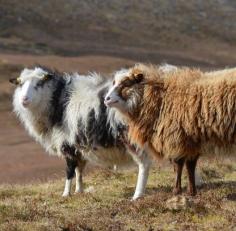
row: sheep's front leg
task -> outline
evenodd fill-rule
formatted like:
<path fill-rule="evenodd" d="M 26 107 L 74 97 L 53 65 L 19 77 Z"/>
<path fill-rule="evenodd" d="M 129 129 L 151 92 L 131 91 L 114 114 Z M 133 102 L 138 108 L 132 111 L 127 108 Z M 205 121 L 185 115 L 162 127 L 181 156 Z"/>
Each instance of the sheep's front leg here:
<path fill-rule="evenodd" d="M 80 154 L 77 164 L 77 166 L 75 170 L 76 176 L 76 182 L 75 193 L 82 193 L 84 191 L 83 182 L 83 171 L 86 165 L 86 161 L 83 159 L 81 154 Z"/>
<path fill-rule="evenodd" d="M 74 176 L 76 167 L 77 167 L 77 160 L 74 159 L 69 157 L 64 158 L 66 159 L 66 173 L 67 177 L 66 179 L 64 191 L 62 195 L 64 197 L 66 197 L 70 195 L 71 189 L 72 180 Z"/>
<path fill-rule="evenodd" d="M 139 168 L 138 173 L 138 177 L 135 192 L 133 196 L 132 200 L 135 200 L 139 198 L 144 195 L 148 178 L 150 166 L 150 162 L 148 163 L 139 163 L 138 168 Z"/>
<path fill-rule="evenodd" d="M 181 182 L 182 172 L 185 161 L 185 158 L 181 158 L 177 160 L 174 160 L 174 168 L 176 175 L 175 188 L 174 186 L 173 192 L 175 195 L 180 194 L 182 193 L 182 189 Z"/>
<path fill-rule="evenodd" d="M 192 196 L 195 196 L 196 194 L 195 176 L 195 171 L 197 163 L 199 156 L 198 156 L 193 159 L 189 160 L 186 161 L 186 166 L 188 174 L 189 185 L 188 186 L 188 194 Z"/>
<path fill-rule="evenodd" d="M 138 152 L 130 151 L 131 154 L 134 160 L 138 165 L 138 175 L 135 192 L 132 198 L 132 200 L 135 200 L 139 198 L 144 195 L 148 178 L 151 161 L 146 153 L 142 151 L 143 152 Z"/>

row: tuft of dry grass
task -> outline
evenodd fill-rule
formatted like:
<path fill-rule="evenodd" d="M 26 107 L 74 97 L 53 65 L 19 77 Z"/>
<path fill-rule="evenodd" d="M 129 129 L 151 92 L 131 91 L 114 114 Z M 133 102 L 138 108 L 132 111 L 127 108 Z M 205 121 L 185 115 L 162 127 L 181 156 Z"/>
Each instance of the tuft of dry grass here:
<path fill-rule="evenodd" d="M 57 181 L 41 184 L 36 184 L 20 186 L 14 185 L 4 185 L 0 187 L 0 230 L 52 230 L 77 231 L 112 230 L 116 231 L 125 230 L 129 231 L 174 230 L 233 230 L 236 225 L 236 195 L 235 191 L 236 187 L 236 166 L 233 162 L 227 163 L 210 163 L 204 162 L 200 163 L 205 183 L 199 188 L 198 195 L 194 198 L 187 197 L 184 193 L 180 198 L 172 198 L 171 192 L 174 175 L 171 167 L 154 168 L 151 172 L 148 184 L 146 196 L 136 201 L 130 201 L 133 192 L 136 179 L 136 175 L 131 172 L 123 174 L 115 173 L 102 170 L 93 171 L 86 177 L 86 187 L 92 187 L 93 189 L 91 193 L 78 194 L 68 198 L 62 198 L 61 193 L 63 186 L 64 180 Z M 208 168 L 210 174 L 206 173 Z M 186 184 L 186 177 L 183 182 Z M 214 172 L 218 174 L 211 174 Z"/>

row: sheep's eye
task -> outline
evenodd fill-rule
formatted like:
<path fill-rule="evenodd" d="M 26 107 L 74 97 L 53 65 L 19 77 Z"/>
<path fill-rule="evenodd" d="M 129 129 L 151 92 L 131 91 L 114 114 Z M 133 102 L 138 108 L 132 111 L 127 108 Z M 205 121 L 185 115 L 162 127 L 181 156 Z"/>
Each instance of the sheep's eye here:
<path fill-rule="evenodd" d="M 115 80 L 113 80 L 112 84 L 115 85 Z"/>
<path fill-rule="evenodd" d="M 130 79 L 126 79 L 123 83 L 124 87 L 129 87 L 133 85 L 133 83 Z"/>
<path fill-rule="evenodd" d="M 48 74 L 46 75 L 37 82 L 35 88 L 36 89 L 40 87 L 43 87 L 45 83 L 49 80 L 51 76 Z"/>
<path fill-rule="evenodd" d="M 42 80 L 45 81 L 47 81 L 49 78 L 49 76 L 47 75 L 45 75 Z"/>
<path fill-rule="evenodd" d="M 44 81 L 51 80 L 49 79 L 53 78 L 53 75 L 51 73 L 47 73 L 47 75 L 46 73 L 42 79 Z"/>
<path fill-rule="evenodd" d="M 38 87 L 43 87 L 44 84 L 46 80 L 43 79 L 39 80 L 36 84 L 35 89 L 40 88 Z"/>

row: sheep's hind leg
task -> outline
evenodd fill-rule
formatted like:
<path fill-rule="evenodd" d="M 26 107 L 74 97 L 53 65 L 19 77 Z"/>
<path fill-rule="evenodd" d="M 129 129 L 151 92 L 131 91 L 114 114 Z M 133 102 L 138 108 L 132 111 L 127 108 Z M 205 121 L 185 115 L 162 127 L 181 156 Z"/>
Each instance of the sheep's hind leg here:
<path fill-rule="evenodd" d="M 76 170 L 75 168 L 76 178 L 76 182 L 75 193 L 82 193 L 84 191 L 83 182 L 83 171 L 86 165 L 86 160 L 84 160 L 80 152 L 79 154 Z"/>
<path fill-rule="evenodd" d="M 195 196 L 196 194 L 195 176 L 195 171 L 197 163 L 197 161 L 199 157 L 200 156 L 198 156 L 193 159 L 189 160 L 186 161 L 186 166 L 188 174 L 189 183 L 188 190 L 188 194 L 192 196 Z"/>
<path fill-rule="evenodd" d="M 181 194 L 182 192 L 181 180 L 183 167 L 185 162 L 185 158 L 181 158 L 177 160 L 174 160 L 174 168 L 176 175 L 176 177 L 175 186 L 173 190 L 174 195 Z"/>
<path fill-rule="evenodd" d="M 74 176 L 76 167 L 77 167 L 77 160 L 73 158 L 68 157 L 64 158 L 66 159 L 66 165 L 67 163 L 66 169 L 67 179 L 66 179 L 64 191 L 62 195 L 64 197 L 70 196 L 72 180 Z"/>

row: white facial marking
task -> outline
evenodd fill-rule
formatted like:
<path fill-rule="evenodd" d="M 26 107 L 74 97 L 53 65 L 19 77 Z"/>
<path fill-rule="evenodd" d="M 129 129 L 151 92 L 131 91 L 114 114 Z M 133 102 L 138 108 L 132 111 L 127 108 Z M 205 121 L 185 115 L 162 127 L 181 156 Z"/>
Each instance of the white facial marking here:
<path fill-rule="evenodd" d="M 117 108 L 123 104 L 124 102 L 118 94 L 117 89 L 118 86 L 121 80 L 129 74 L 129 70 L 127 69 L 121 69 L 121 70 L 116 72 L 114 76 L 114 79 L 115 83 L 110 89 L 106 95 L 105 98 L 104 102 L 106 106 L 111 107 L 117 107 Z"/>
<path fill-rule="evenodd" d="M 114 107 L 116 103 L 118 103 L 120 99 L 120 98 L 117 93 L 116 89 L 117 87 L 115 84 L 108 92 L 106 96 L 105 95 L 105 100 L 104 102 L 106 106 L 110 107 Z"/>
<path fill-rule="evenodd" d="M 20 77 L 19 78 L 21 83 L 21 87 L 19 89 L 19 98 L 20 102 L 24 108 L 28 108 L 31 104 L 35 103 L 36 104 L 40 100 L 40 96 L 37 94 L 39 94 L 35 88 L 37 84 L 37 82 L 43 78 L 48 73 L 41 68 L 29 69 L 25 68 L 21 73 Z"/>
<path fill-rule="evenodd" d="M 27 107 L 30 103 L 32 100 L 33 89 L 32 84 L 30 80 L 27 80 L 23 85 L 21 91 L 21 102 L 24 107 Z"/>

